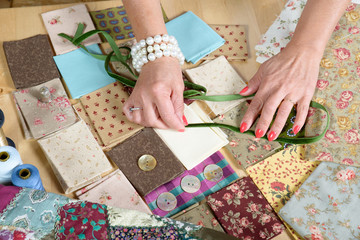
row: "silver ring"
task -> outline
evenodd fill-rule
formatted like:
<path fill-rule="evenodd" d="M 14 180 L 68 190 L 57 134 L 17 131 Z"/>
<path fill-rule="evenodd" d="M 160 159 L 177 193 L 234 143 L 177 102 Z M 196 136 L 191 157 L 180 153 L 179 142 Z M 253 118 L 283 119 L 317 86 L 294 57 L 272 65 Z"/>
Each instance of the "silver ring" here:
<path fill-rule="evenodd" d="M 294 101 L 290 99 L 284 99 L 284 101 L 287 101 L 293 104 L 294 105 L 298 104 Z"/>
<path fill-rule="evenodd" d="M 129 110 L 131 112 L 138 110 L 142 110 L 144 108 L 140 107 L 130 107 Z"/>

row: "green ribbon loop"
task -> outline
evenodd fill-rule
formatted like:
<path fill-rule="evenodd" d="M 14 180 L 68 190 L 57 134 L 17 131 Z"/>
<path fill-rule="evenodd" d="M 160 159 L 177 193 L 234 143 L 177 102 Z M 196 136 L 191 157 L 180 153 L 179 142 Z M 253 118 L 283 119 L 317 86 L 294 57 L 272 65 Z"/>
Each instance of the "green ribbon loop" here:
<path fill-rule="evenodd" d="M 98 30 L 92 30 L 82 34 L 84 28 L 84 24 L 80 23 L 74 36 L 72 37 L 63 33 L 58 34 L 59 36 L 68 40 L 85 51 L 92 56 L 97 59 L 105 61 L 104 66 L 108 75 L 112 77 L 124 85 L 130 87 L 134 88 L 136 84 L 136 81 L 127 78 L 116 74 L 110 71 L 109 62 L 119 62 L 124 65 L 135 78 L 136 79 L 138 78 L 127 63 L 131 56 L 130 53 L 131 49 L 128 47 L 118 47 L 114 40 L 107 32 Z M 245 96 L 247 97 L 238 94 L 206 96 L 207 90 L 205 87 L 188 81 L 184 81 L 184 85 L 188 90 L 184 90 L 183 97 L 187 99 L 200 100 L 218 102 L 230 101 L 242 99 L 249 99 L 255 95 Z M 325 111 L 327 116 L 327 123 L 325 128 L 322 133 L 316 136 L 310 137 L 289 138 L 285 137 L 280 137 L 273 141 L 276 141 L 281 143 L 298 144 L 307 144 L 319 141 L 324 137 L 329 127 L 330 121 L 329 111 L 322 105 L 311 100 L 310 106 Z M 85 46 L 81 44 L 84 40 L 96 34 L 102 34 L 109 44 L 113 51 L 107 55 L 96 54 L 89 52 Z M 240 127 L 217 123 L 198 123 L 194 124 L 190 124 L 186 126 L 187 128 L 204 127 L 218 127 L 228 129 L 235 132 L 241 133 L 239 128 Z M 250 130 L 243 133 L 251 136 L 255 136 L 255 132 Z M 130 52 L 126 55 L 123 55 L 120 51 L 120 49 L 124 49 Z M 266 139 L 266 136 L 261 138 Z"/>

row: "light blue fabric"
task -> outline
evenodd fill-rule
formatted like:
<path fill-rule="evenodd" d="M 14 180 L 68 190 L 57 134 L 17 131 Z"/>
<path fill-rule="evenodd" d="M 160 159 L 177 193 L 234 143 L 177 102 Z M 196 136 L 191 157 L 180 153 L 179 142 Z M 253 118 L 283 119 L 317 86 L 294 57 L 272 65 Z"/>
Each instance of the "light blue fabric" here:
<path fill-rule="evenodd" d="M 3 212 L 0 215 L 0 225 L 13 226 L 34 231 L 36 239 L 39 239 L 48 234 L 51 233 L 54 228 L 58 207 L 62 206 L 70 202 L 74 201 L 64 196 L 46 192 L 44 191 L 26 188 L 22 188 L 16 196 Z"/>
<path fill-rule="evenodd" d="M 329 162 L 322 162 L 280 211 L 279 214 L 285 221 L 293 227 L 296 232 L 306 239 L 319 239 L 340 240 L 360 239 L 360 168 L 352 167 Z"/>
<path fill-rule="evenodd" d="M 189 62 L 195 63 L 210 53 L 222 46 L 225 42 L 225 40 L 219 36 L 216 32 L 196 15 L 190 11 L 189 11 L 184 14 L 166 23 L 166 27 L 169 35 L 173 35 L 177 40 L 180 48 L 184 55 L 186 60 Z"/>
<path fill-rule="evenodd" d="M 72 98 L 76 99 L 82 96 L 92 92 L 105 86 L 116 81 L 112 78 L 106 73 L 104 66 L 104 61 L 96 59 L 81 49 L 79 49 L 60 55 L 54 57 L 57 66 L 68 88 Z M 90 52 L 98 54 L 102 54 L 101 50 L 97 44 L 91 45 L 86 47 Z"/>

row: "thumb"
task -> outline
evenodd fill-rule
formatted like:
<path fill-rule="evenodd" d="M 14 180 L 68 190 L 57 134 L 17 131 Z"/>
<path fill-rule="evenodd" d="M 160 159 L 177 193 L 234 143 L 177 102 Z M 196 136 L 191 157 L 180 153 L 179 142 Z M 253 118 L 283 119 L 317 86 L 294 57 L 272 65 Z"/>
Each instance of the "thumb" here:
<path fill-rule="evenodd" d="M 261 81 L 261 73 L 260 75 L 261 67 L 251 79 L 248 84 L 245 88 L 241 90 L 239 94 L 245 96 L 246 96 L 256 93 L 260 85 Z"/>

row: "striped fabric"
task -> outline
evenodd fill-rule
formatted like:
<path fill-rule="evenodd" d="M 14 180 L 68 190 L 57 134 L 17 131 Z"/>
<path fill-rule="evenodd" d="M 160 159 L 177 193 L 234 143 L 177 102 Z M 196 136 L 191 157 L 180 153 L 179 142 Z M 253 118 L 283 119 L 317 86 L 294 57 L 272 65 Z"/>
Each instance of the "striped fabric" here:
<path fill-rule="evenodd" d="M 207 196 L 227 186 L 232 182 L 240 178 L 234 171 L 228 163 L 222 154 L 218 151 L 192 169 L 185 171 L 182 175 L 159 187 L 147 195 L 145 196 L 145 200 L 148 205 L 153 213 L 160 216 L 164 216 L 169 217 L 177 213 L 202 200 Z M 177 207 L 169 213 L 158 208 L 156 202 L 158 196 L 164 192 L 169 192 L 175 195 L 177 200 Z M 187 175 L 193 175 L 197 177 L 201 182 L 201 186 L 200 190 L 194 193 L 190 193 L 184 192 L 180 185 L 182 178 Z M 223 172 L 223 176 L 219 182 L 213 182 L 205 179 L 203 172 L 204 168 L 210 164 L 215 164 L 222 168 Z"/>

